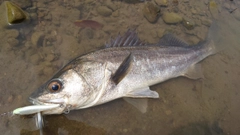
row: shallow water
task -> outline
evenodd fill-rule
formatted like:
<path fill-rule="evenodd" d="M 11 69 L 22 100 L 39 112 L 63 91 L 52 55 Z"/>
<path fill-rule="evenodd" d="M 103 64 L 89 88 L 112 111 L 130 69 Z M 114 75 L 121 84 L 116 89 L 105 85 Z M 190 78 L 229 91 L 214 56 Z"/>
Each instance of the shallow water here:
<path fill-rule="evenodd" d="M 182 23 L 171 25 L 165 23 L 160 15 L 156 23 L 150 23 L 144 18 L 142 10 L 146 4 L 143 2 L 132 4 L 121 1 L 97 1 L 89 0 L 84 2 L 75 0 L 67 1 L 29 1 L 30 4 L 25 5 L 18 1 L 15 1 L 26 11 L 27 11 L 32 19 L 29 23 L 15 27 L 11 29 L 0 29 L 0 36 L 1 43 L 0 50 L 0 104 L 1 108 L 0 113 L 8 112 L 16 108 L 30 104 L 27 100 L 28 96 L 55 73 L 65 64 L 72 59 L 80 55 L 100 48 L 112 37 L 116 36 L 119 32 L 123 33 L 130 28 L 135 28 L 142 40 L 152 43 L 156 43 L 163 33 L 172 33 L 190 44 L 195 44 L 207 38 L 208 32 L 210 38 L 221 51 L 201 62 L 204 78 L 199 80 L 193 80 L 183 77 L 175 78 L 151 87 L 151 89 L 156 90 L 160 94 L 160 99 L 149 99 L 147 113 L 143 114 L 132 106 L 120 99 L 98 106 L 82 110 L 72 111 L 66 115 L 60 115 L 44 116 L 45 126 L 43 130 L 44 134 L 74 135 L 83 134 L 95 135 L 110 134 L 136 134 L 143 135 L 147 134 L 178 135 L 236 135 L 240 134 L 240 97 L 239 93 L 240 65 L 240 8 L 240 1 L 230 1 L 225 0 L 216 2 L 218 6 L 209 8 L 208 1 L 169 0 L 168 7 L 161 7 L 161 14 L 167 11 L 173 11 L 182 16 L 190 18 L 196 23 L 193 30 L 187 30 Z M 15 135 L 19 134 L 34 135 L 39 133 L 34 124 L 34 120 L 31 116 L 27 117 L 12 116 L 14 117 L 1 116 L 0 125 L 1 134 L 8 135 Z M 102 28 L 95 29 L 78 27 L 73 23 L 77 20 L 86 20 L 84 19 L 94 20 L 102 24 Z M 101 15 L 98 10 L 99 6 L 104 6 L 111 10 L 111 15 L 105 16 Z M 17 39 L 20 44 L 14 45 L 8 40 L 12 38 Z M 216 27 L 209 29 L 208 22 L 216 25 Z M 17 37 L 12 37 L 17 30 L 19 34 Z"/>

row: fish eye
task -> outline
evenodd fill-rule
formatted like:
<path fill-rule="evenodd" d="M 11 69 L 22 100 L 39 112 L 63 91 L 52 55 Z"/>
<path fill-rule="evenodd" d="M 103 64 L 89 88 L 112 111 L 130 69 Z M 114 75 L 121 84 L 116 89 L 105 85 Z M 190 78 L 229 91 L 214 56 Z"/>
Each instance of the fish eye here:
<path fill-rule="evenodd" d="M 51 81 L 48 85 L 48 90 L 51 92 L 57 92 L 61 90 L 62 89 L 62 85 L 61 81 L 58 80 L 55 80 Z"/>

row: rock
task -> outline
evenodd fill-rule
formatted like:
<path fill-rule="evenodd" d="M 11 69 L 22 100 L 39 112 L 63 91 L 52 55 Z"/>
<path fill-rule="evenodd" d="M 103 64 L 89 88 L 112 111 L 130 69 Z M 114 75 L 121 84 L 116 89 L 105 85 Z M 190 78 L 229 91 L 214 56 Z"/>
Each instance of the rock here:
<path fill-rule="evenodd" d="M 45 37 L 43 32 L 34 32 L 31 37 L 31 40 L 32 44 L 36 47 L 43 46 L 44 37 Z"/>
<path fill-rule="evenodd" d="M 159 38 L 162 38 L 165 32 L 165 29 L 158 28 L 160 29 L 157 30 L 157 34 Z"/>
<path fill-rule="evenodd" d="M 162 18 L 163 19 L 165 23 L 170 24 L 176 24 L 182 22 L 182 20 L 183 20 L 181 16 L 175 13 L 171 12 L 164 12 Z"/>
<path fill-rule="evenodd" d="M 38 54 L 34 54 L 30 56 L 30 62 L 33 64 L 38 65 L 41 59 L 39 55 Z"/>
<path fill-rule="evenodd" d="M 168 0 L 154 0 L 156 4 L 160 6 L 167 7 L 168 5 Z"/>
<path fill-rule="evenodd" d="M 188 39 L 188 43 L 191 45 L 195 45 L 199 43 L 200 42 L 200 38 L 199 40 L 196 36 L 190 36 Z"/>
<path fill-rule="evenodd" d="M 55 58 L 54 54 L 48 54 L 46 58 L 45 59 L 45 60 L 50 62 L 54 60 Z"/>
<path fill-rule="evenodd" d="M 8 21 L 10 24 L 17 24 L 22 22 L 27 19 L 27 16 L 23 10 L 19 7 L 13 3 L 9 2 L 6 2 L 6 4 L 8 11 L 7 13 Z"/>
<path fill-rule="evenodd" d="M 12 25 L 14 26 L 16 24 L 20 24 L 27 21 L 28 19 L 29 21 L 29 18 L 26 12 L 25 12 L 19 7 L 15 4 L 11 2 L 7 1 L 6 1 L 2 3 L 0 7 L 0 27 L 11 27 Z"/>
<path fill-rule="evenodd" d="M 209 9 L 211 14 L 213 18 L 217 19 L 218 17 L 218 6 L 216 2 L 212 0 L 209 2 Z"/>
<path fill-rule="evenodd" d="M 112 10 L 105 6 L 99 6 L 97 9 L 98 14 L 99 14 L 106 17 L 111 15 L 112 14 Z"/>
<path fill-rule="evenodd" d="M 8 38 L 7 41 L 9 44 L 9 45 L 13 46 L 13 47 L 18 45 L 19 43 L 19 41 L 17 39 L 13 38 Z"/>
<path fill-rule="evenodd" d="M 13 99 L 13 95 L 10 95 L 7 100 L 8 103 L 12 103 Z"/>
<path fill-rule="evenodd" d="M 156 22 L 159 16 L 160 12 L 160 8 L 156 5 L 150 2 L 148 2 L 144 5 L 143 10 L 143 14 L 146 19 L 151 23 L 152 23 Z"/>
<path fill-rule="evenodd" d="M 211 26 L 212 21 L 206 18 L 203 18 L 201 21 L 202 24 L 209 27 Z"/>
<path fill-rule="evenodd" d="M 186 17 L 183 18 L 183 23 L 184 27 L 188 29 L 189 30 L 193 29 L 195 25 L 194 21 Z"/>
<path fill-rule="evenodd" d="M 19 31 L 15 29 L 9 29 L 11 30 L 7 30 L 6 33 L 7 37 L 10 38 L 17 38 L 19 35 Z"/>

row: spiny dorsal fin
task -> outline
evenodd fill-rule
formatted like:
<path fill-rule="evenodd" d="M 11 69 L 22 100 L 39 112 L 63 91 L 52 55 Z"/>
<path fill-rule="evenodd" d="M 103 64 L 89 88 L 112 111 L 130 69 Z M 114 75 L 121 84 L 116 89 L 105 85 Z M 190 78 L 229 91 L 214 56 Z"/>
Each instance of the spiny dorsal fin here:
<path fill-rule="evenodd" d="M 126 57 L 117 70 L 112 76 L 112 78 L 111 78 L 116 85 L 126 76 L 131 66 L 132 61 L 132 57 L 131 53 L 127 56 L 129 57 Z"/>
<path fill-rule="evenodd" d="M 189 46 L 186 42 L 181 40 L 177 38 L 171 34 L 167 34 L 163 36 L 160 40 L 158 44 L 158 45 L 163 46 L 177 46 L 181 47 L 185 46 Z"/>
<path fill-rule="evenodd" d="M 113 39 L 108 43 L 106 45 L 107 48 L 112 47 L 117 47 L 132 46 L 141 46 L 145 45 L 145 43 L 141 41 L 140 40 L 138 37 L 136 32 L 134 31 L 136 30 L 133 30 L 129 29 L 125 34 L 121 36 L 119 34 L 113 41 Z"/>

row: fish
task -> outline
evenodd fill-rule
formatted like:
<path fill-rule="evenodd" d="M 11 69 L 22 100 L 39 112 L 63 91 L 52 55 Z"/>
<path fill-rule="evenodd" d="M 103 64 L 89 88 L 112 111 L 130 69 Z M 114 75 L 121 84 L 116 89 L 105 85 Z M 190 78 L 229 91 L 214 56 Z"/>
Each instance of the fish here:
<path fill-rule="evenodd" d="M 116 38 L 111 40 L 105 45 L 106 47 L 95 51 L 84 54 L 74 59 L 57 72 L 53 77 L 41 86 L 29 96 L 29 100 L 32 104 L 39 105 L 48 105 L 57 104 L 60 106 L 49 110 L 44 110 L 41 114 L 55 114 L 70 113 L 68 111 L 88 108 L 106 103 L 116 99 L 123 98 L 128 102 L 132 104 L 142 112 L 146 112 L 146 99 L 151 98 L 155 99 L 160 97 L 156 91 L 151 90 L 150 86 L 163 82 L 169 79 L 181 76 L 185 76 L 192 79 L 198 79 L 202 77 L 200 62 L 207 57 L 216 53 L 216 49 L 212 40 L 207 40 L 196 45 L 189 45 L 184 41 L 177 38 L 171 34 L 166 34 L 155 44 L 150 44 L 140 40 L 135 30 L 128 30 L 125 34 L 121 35 L 119 34 Z"/>

